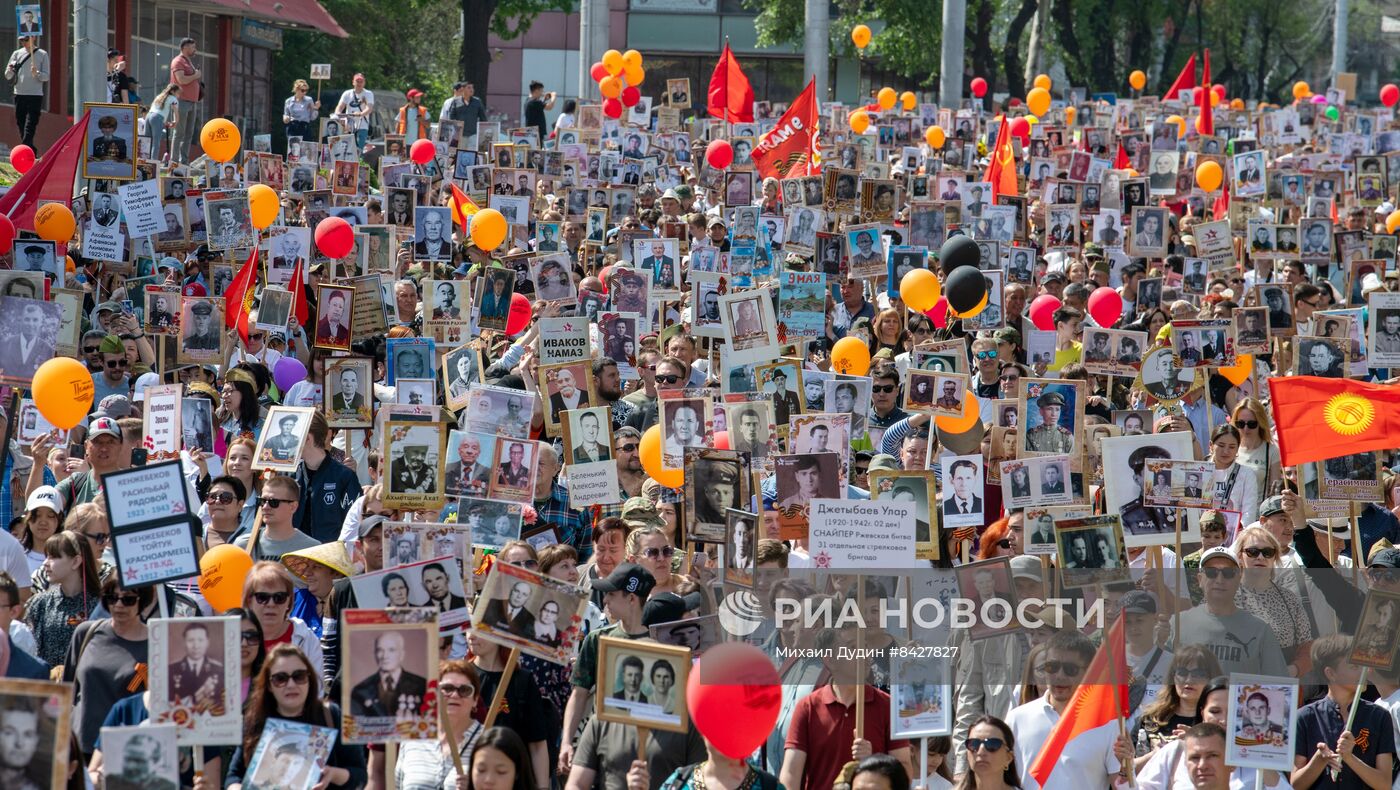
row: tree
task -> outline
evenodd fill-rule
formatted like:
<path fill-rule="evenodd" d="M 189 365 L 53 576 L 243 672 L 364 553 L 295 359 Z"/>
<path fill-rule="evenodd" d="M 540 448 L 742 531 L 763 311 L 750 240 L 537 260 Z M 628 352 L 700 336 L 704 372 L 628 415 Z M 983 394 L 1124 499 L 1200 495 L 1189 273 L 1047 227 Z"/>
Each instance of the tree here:
<path fill-rule="evenodd" d="M 461 15 L 465 21 L 458 61 L 458 71 L 460 78 L 484 89 L 488 82 L 490 66 L 492 60 L 489 45 L 489 33 L 505 40 L 512 40 L 526 33 L 540 13 L 551 11 L 571 12 L 575 7 L 573 0 L 460 0 Z"/>

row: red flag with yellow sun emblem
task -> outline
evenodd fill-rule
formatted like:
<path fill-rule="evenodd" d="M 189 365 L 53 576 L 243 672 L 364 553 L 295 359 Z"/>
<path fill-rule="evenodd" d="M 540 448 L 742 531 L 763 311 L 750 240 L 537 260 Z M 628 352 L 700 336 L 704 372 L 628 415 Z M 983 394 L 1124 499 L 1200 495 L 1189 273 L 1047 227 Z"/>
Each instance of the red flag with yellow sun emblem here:
<path fill-rule="evenodd" d="M 1365 383 L 1352 380 L 1306 376 L 1290 376 L 1271 379 L 1269 383 L 1274 423 L 1277 431 L 1282 466 L 1291 466 L 1353 454 L 1392 448 L 1400 446 L 1400 387 Z"/>

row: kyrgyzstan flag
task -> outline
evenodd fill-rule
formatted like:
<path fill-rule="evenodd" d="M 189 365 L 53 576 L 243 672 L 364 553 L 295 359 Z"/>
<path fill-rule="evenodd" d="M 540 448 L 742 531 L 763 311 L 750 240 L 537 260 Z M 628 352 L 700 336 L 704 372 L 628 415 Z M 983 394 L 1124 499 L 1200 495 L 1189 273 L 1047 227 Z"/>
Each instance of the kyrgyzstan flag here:
<path fill-rule="evenodd" d="M 1269 383 L 1274 424 L 1277 430 L 1281 464 L 1290 466 L 1359 453 L 1400 447 L 1400 387 L 1365 383 L 1348 379 L 1307 376 L 1285 376 L 1271 379 Z"/>
<path fill-rule="evenodd" d="M 248 341 L 249 329 L 249 314 L 252 307 L 257 278 L 258 251 L 256 245 L 247 260 L 226 288 L 225 293 L 225 328 L 236 329 L 246 345 Z"/>
<path fill-rule="evenodd" d="M 748 79 L 744 74 L 727 41 L 724 49 L 712 75 L 708 90 L 707 112 L 712 116 L 731 122 L 752 123 L 753 119 L 754 94 Z"/>
<path fill-rule="evenodd" d="M 481 209 L 454 183 L 450 184 L 452 196 L 450 206 L 453 215 L 454 223 L 459 225 L 462 229 L 462 235 L 464 239 L 469 236 L 469 218 Z"/>
<path fill-rule="evenodd" d="M 1066 748 L 1072 740 L 1082 734 L 1129 714 L 1129 673 L 1126 663 L 1123 619 L 1121 614 L 1108 631 L 1103 642 L 1077 688 L 1038 754 L 1031 762 L 1030 773 L 1043 788 Z"/>
<path fill-rule="evenodd" d="M 1018 195 L 1018 187 L 1015 160 L 1011 142 L 1008 119 L 1002 116 L 998 127 L 998 132 L 983 179 L 991 184 L 993 202 L 1001 195 Z"/>
<path fill-rule="evenodd" d="M 815 165 L 818 113 L 814 77 L 770 132 L 762 137 L 751 155 L 760 176 L 780 179 L 813 175 L 819 173 L 819 168 Z"/>

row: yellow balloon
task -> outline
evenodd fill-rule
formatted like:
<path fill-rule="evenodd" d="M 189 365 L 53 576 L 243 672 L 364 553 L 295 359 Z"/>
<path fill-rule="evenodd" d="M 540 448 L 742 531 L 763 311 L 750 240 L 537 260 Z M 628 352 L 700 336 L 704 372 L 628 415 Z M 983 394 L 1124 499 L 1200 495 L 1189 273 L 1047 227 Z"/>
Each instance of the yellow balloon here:
<path fill-rule="evenodd" d="M 1220 165 L 1214 161 L 1207 160 L 1197 166 L 1195 176 L 1197 185 L 1206 192 L 1213 192 L 1219 188 L 1223 180 L 1223 171 Z"/>
<path fill-rule="evenodd" d="M 251 222 L 254 228 L 261 230 L 271 226 L 275 221 L 279 213 L 280 205 L 276 191 L 264 184 L 253 184 L 248 190 Z"/>
<path fill-rule="evenodd" d="M 1385 220 L 1385 225 L 1388 233 L 1395 233 L 1398 227 L 1400 229 L 1400 210 L 1397 210 L 1390 213 Z"/>
<path fill-rule="evenodd" d="M 857 134 L 863 134 L 868 128 L 870 124 L 869 114 L 861 109 L 850 114 L 848 118 L 849 125 L 852 131 Z"/>
<path fill-rule="evenodd" d="M 212 548 L 201 556 L 200 563 L 201 572 L 198 583 L 204 597 L 216 611 L 224 611 L 241 606 L 246 579 L 253 566 L 253 559 L 245 550 L 229 544 L 222 544 Z"/>
<path fill-rule="evenodd" d="M 1026 104 L 1031 113 L 1038 116 L 1044 116 L 1050 109 L 1052 98 L 1048 89 L 1040 87 L 1035 87 L 1028 92 L 1026 98 Z"/>
<path fill-rule="evenodd" d="M 1176 125 L 1178 130 L 1178 138 L 1179 138 L 1185 135 L 1186 127 L 1185 119 L 1179 115 L 1171 115 L 1166 120 L 1167 123 Z"/>
<path fill-rule="evenodd" d="M 944 145 L 946 141 L 946 136 L 944 130 L 938 126 L 932 126 L 925 130 L 925 139 L 930 148 L 937 149 L 941 149 Z"/>
<path fill-rule="evenodd" d="M 1034 87 L 1049 91 L 1052 87 L 1052 82 L 1050 77 L 1045 74 L 1040 74 L 1035 77 L 1033 83 Z"/>
<path fill-rule="evenodd" d="M 1129 76 L 1129 85 L 1135 90 L 1141 90 L 1145 87 L 1147 78 L 1145 73 L 1141 70 L 1134 70 Z"/>
<path fill-rule="evenodd" d="M 66 430 L 71 429 L 84 419 L 90 409 L 94 395 L 94 385 L 92 375 L 86 370 L 86 366 L 71 357 L 53 357 L 44 362 L 35 372 L 32 379 L 31 392 L 36 406 L 47 421 L 59 429 Z"/>
<path fill-rule="evenodd" d="M 625 65 L 622 54 L 614 49 L 609 49 L 603 55 L 601 61 L 608 73 L 614 76 L 618 75 L 623 69 Z"/>
<path fill-rule="evenodd" d="M 879 90 L 877 97 L 878 106 L 883 110 L 888 110 L 893 108 L 897 99 L 897 94 L 892 87 L 884 87 Z"/>
<path fill-rule="evenodd" d="M 662 459 L 662 439 L 660 425 L 653 425 L 644 432 L 639 443 L 639 456 L 645 472 L 664 487 L 674 489 L 683 487 L 684 482 L 684 472 L 680 470 L 667 470 L 663 468 Z"/>
<path fill-rule="evenodd" d="M 1065 111 L 1066 124 L 1073 125 L 1077 114 L 1077 109 L 1073 106 L 1066 106 Z"/>
<path fill-rule="evenodd" d="M 866 24 L 858 24 L 852 29 L 851 34 L 852 40 L 856 47 L 863 50 L 869 45 L 872 35 L 871 29 Z"/>
<path fill-rule="evenodd" d="M 1028 125 L 1033 126 L 1040 122 L 1039 116 L 1031 115 L 1026 116 L 1026 118 Z"/>
<path fill-rule="evenodd" d="M 899 283 L 899 296 L 909 308 L 918 312 L 922 313 L 932 308 L 937 302 L 941 293 L 941 285 L 936 275 L 927 269 L 917 268 L 906 273 Z"/>
<path fill-rule="evenodd" d="M 43 239 L 55 242 L 66 242 L 72 239 L 76 226 L 76 220 L 70 208 L 60 203 L 47 203 L 40 207 L 34 217 L 34 228 L 37 234 Z"/>
<path fill-rule="evenodd" d="M 213 118 L 202 127 L 200 141 L 203 152 L 215 161 L 222 163 L 230 161 L 236 156 L 241 145 L 241 135 L 236 125 L 231 121 L 225 118 Z"/>
<path fill-rule="evenodd" d="M 838 341 L 832 348 L 830 356 L 832 369 L 846 375 L 863 376 L 868 372 L 871 358 L 870 352 L 865 343 L 855 336 L 847 336 Z"/>
<path fill-rule="evenodd" d="M 906 111 L 911 111 L 917 106 L 917 96 L 911 91 L 904 91 L 899 97 L 902 108 Z"/>
<path fill-rule="evenodd" d="M 628 85 L 637 86 L 643 82 L 645 74 L 645 70 L 640 66 L 625 66 L 623 72 L 623 77 Z"/>
<path fill-rule="evenodd" d="M 947 434 L 955 435 L 964 433 L 972 429 L 980 420 L 980 404 L 975 394 L 965 389 L 965 396 L 963 400 L 963 413 L 961 417 L 938 416 L 935 420 L 937 427 Z"/>
<path fill-rule="evenodd" d="M 636 67 L 641 67 L 643 58 L 639 51 L 633 49 L 623 53 L 622 59 L 625 66 Z"/>
<path fill-rule="evenodd" d="M 469 225 L 470 235 L 474 244 L 480 249 L 487 252 L 495 250 L 506 238 L 508 226 L 504 216 L 496 209 L 487 208 L 477 212 L 472 217 Z"/>
<path fill-rule="evenodd" d="M 1292 92 L 1293 97 L 1298 100 L 1304 99 L 1310 96 L 1312 92 L 1308 83 L 1304 81 L 1297 81 L 1293 87 Z"/>
<path fill-rule="evenodd" d="M 601 95 L 607 98 L 617 98 L 624 86 L 622 78 L 610 75 L 599 81 L 599 88 Z"/>
<path fill-rule="evenodd" d="M 1230 101 L 1230 108 L 1237 111 L 1245 109 L 1245 105 L 1243 100 L 1239 98 L 1235 98 Z"/>

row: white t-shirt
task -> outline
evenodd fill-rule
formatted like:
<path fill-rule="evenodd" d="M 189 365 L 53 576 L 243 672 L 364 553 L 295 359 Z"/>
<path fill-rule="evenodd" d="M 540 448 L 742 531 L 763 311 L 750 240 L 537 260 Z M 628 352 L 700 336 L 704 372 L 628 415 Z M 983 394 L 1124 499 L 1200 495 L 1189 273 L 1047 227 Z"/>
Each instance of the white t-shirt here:
<path fill-rule="evenodd" d="M 1081 734 L 1066 745 L 1042 790 L 1080 790 L 1105 787 L 1107 777 L 1120 771 L 1120 764 L 1113 751 L 1113 745 L 1119 733 L 1118 721 L 1112 721 Z M 1016 742 L 1016 763 L 1022 774 L 1022 787 L 1031 790 L 1040 786 L 1030 774 L 1031 767 L 1040 751 L 1044 746 L 1060 716 L 1043 696 L 1012 709 L 1005 720 L 1012 729 Z"/>
<path fill-rule="evenodd" d="M 321 384 L 316 384 L 307 379 L 293 385 L 284 396 L 283 405 L 320 408 L 322 402 L 323 388 Z"/>
<path fill-rule="evenodd" d="M 9 574 L 21 589 L 31 588 L 31 573 L 26 551 L 18 540 L 7 531 L 0 531 L 0 569 Z"/>
<path fill-rule="evenodd" d="M 356 131 L 368 128 L 368 118 L 356 116 L 367 106 L 372 109 L 374 105 L 374 97 L 372 91 L 365 89 L 358 93 L 352 88 L 344 91 L 337 107 L 344 106 L 349 118 L 348 122 L 351 129 Z"/>

